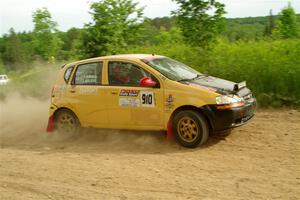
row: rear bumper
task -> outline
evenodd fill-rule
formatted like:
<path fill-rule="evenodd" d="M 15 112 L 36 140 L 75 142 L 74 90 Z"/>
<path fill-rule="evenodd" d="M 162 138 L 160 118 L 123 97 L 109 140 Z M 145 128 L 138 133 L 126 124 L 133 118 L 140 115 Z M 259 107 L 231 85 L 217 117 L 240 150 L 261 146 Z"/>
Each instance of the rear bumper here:
<path fill-rule="evenodd" d="M 203 107 L 201 107 L 202 112 L 206 115 L 212 127 L 213 131 L 218 132 L 218 131 L 222 131 L 236 127 L 243 125 L 249 121 L 251 119 L 252 119 L 255 113 L 256 105 L 256 101 L 254 100 L 253 102 L 245 104 L 244 106 L 234 108 L 226 109 L 217 109 L 216 105 L 207 105 Z"/>

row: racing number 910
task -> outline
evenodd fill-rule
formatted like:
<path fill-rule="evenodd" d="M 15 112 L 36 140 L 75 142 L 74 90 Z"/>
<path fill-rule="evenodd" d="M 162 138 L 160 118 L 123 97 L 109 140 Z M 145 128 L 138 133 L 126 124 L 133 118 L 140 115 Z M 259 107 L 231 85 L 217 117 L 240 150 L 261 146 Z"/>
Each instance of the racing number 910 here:
<path fill-rule="evenodd" d="M 147 104 L 152 105 L 152 101 L 153 99 L 152 94 L 143 94 L 142 97 L 142 104 Z"/>
<path fill-rule="evenodd" d="M 141 102 L 142 106 L 149 107 L 153 107 L 154 105 L 154 96 L 153 92 L 142 92 L 141 95 Z"/>

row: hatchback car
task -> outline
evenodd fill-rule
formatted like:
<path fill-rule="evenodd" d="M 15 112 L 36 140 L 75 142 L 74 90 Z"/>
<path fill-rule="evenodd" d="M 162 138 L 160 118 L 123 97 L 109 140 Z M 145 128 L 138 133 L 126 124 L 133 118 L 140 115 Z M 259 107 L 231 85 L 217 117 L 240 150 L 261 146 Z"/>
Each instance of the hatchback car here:
<path fill-rule="evenodd" d="M 242 125 L 254 116 L 256 101 L 251 92 L 246 86 L 245 82 L 237 83 L 202 74 L 182 63 L 164 56 L 141 54 L 119 55 L 100 57 L 79 61 L 64 65 L 59 72 L 56 82 L 52 90 L 52 96 L 47 131 L 56 129 L 60 132 L 76 132 L 79 127 L 139 130 L 164 130 L 173 135 L 176 141 L 183 146 L 192 148 L 205 143 L 210 133 L 229 129 Z"/>

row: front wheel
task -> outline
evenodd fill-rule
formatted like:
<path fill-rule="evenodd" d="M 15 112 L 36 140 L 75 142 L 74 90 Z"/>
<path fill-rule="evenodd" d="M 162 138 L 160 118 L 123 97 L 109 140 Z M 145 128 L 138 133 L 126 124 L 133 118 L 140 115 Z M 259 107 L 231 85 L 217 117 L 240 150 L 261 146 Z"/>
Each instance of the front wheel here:
<path fill-rule="evenodd" d="M 74 135 L 77 133 L 80 126 L 79 121 L 75 114 L 69 110 L 65 109 L 61 109 L 63 110 L 59 110 L 55 115 L 55 129 L 60 133 L 62 133 L 68 135 Z"/>
<path fill-rule="evenodd" d="M 181 145 L 185 147 L 192 148 L 194 148 L 207 142 L 209 134 L 209 130 L 207 122 L 205 118 L 199 113 L 195 111 L 191 110 L 183 110 L 185 111 L 181 111 L 174 116 L 173 123 L 173 132 L 175 140 Z"/>

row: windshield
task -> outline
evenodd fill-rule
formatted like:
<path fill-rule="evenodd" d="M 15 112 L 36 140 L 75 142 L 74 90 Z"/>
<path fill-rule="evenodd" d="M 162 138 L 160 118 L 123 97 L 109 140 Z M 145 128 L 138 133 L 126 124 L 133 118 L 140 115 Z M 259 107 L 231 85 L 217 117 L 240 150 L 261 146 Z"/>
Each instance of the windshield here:
<path fill-rule="evenodd" d="M 178 81 L 185 80 L 193 79 L 197 77 L 200 73 L 184 64 L 172 59 L 165 57 L 161 58 L 159 58 L 148 61 L 144 61 L 144 62 L 152 67 L 168 78 L 172 80 Z"/>

